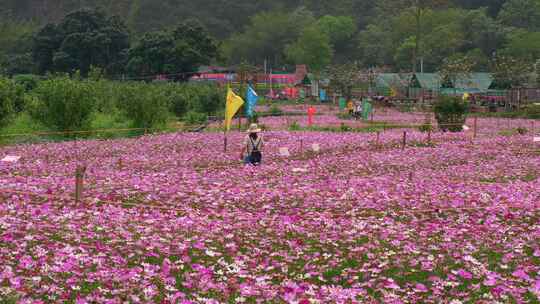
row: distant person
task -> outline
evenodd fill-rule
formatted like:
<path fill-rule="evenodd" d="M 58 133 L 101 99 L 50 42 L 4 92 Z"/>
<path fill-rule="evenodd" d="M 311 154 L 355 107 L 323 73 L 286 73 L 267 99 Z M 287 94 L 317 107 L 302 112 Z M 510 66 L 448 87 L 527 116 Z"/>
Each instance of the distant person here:
<path fill-rule="evenodd" d="M 362 115 L 363 112 L 362 103 L 358 101 L 356 103 L 354 116 L 356 119 L 360 119 Z"/>
<path fill-rule="evenodd" d="M 353 115 L 354 113 L 354 104 L 352 100 L 349 100 L 347 105 L 347 109 L 350 115 Z"/>
<path fill-rule="evenodd" d="M 248 133 L 245 138 L 244 142 L 244 146 L 241 153 L 241 159 L 243 159 L 245 164 L 258 165 L 261 163 L 262 159 L 263 137 L 262 139 L 261 131 L 257 124 L 251 124 L 247 132 Z"/>

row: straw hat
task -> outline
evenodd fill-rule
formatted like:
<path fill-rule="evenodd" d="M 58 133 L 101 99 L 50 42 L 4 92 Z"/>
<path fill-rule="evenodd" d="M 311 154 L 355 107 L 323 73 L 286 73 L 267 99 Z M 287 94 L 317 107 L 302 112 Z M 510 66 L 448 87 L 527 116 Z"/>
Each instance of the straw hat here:
<path fill-rule="evenodd" d="M 247 133 L 258 133 L 262 131 L 258 126 L 257 124 L 253 123 L 253 125 L 252 123 L 247 131 Z"/>

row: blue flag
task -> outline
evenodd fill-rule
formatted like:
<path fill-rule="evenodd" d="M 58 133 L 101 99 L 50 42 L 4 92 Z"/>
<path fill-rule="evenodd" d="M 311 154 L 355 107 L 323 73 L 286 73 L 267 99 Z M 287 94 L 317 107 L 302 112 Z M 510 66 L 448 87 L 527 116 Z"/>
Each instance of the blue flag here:
<path fill-rule="evenodd" d="M 322 101 L 326 101 L 326 91 L 322 89 L 320 89 L 320 100 Z"/>
<path fill-rule="evenodd" d="M 246 98 L 247 102 L 246 107 L 246 114 L 248 117 L 252 117 L 253 115 L 254 109 L 258 101 L 258 96 L 251 86 L 248 86 L 247 92 L 247 96 Z"/>

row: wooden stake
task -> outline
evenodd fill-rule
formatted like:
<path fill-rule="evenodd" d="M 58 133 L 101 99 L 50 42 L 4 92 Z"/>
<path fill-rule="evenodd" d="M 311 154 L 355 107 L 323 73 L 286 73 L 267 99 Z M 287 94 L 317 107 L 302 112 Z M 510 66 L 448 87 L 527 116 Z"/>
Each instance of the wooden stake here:
<path fill-rule="evenodd" d="M 86 170 L 86 166 L 77 166 L 76 171 L 76 176 L 75 195 L 75 199 L 76 203 L 82 202 L 81 201 L 83 197 L 84 176 Z"/>
<path fill-rule="evenodd" d="M 224 135 L 224 153 L 227 153 L 227 147 L 228 143 L 227 134 L 225 130 Z"/>
<path fill-rule="evenodd" d="M 300 152 L 303 153 L 303 139 L 301 139 L 300 142 Z"/>
<path fill-rule="evenodd" d="M 431 134 L 432 130 L 431 132 L 431 126 L 428 130 L 428 141 L 427 139 L 428 143 L 429 145 L 431 142 Z"/>
<path fill-rule="evenodd" d="M 474 125 L 473 138 L 476 139 L 477 135 L 477 125 L 478 119 L 476 116 L 474 119 Z"/>
<path fill-rule="evenodd" d="M 403 135 L 402 150 L 405 150 L 407 138 L 407 131 L 405 131 L 404 130 Z"/>
<path fill-rule="evenodd" d="M 376 141 L 376 148 L 380 147 L 379 146 L 380 135 L 380 131 L 377 132 Z"/>

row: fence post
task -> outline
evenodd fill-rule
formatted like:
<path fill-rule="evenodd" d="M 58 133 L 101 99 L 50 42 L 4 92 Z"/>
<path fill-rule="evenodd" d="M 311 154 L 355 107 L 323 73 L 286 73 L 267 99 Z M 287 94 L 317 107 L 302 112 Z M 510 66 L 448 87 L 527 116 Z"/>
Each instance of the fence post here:
<path fill-rule="evenodd" d="M 404 130 L 403 135 L 402 150 L 405 150 L 407 138 L 407 131 L 405 131 Z"/>
<path fill-rule="evenodd" d="M 381 131 L 377 131 L 376 140 L 376 146 L 377 150 L 379 148 L 380 132 Z"/>
<path fill-rule="evenodd" d="M 226 131 L 224 131 L 224 153 L 227 153 L 227 146 L 228 142 L 227 135 Z"/>
<path fill-rule="evenodd" d="M 75 195 L 75 199 L 76 203 L 82 202 L 81 201 L 83 196 L 84 176 L 87 167 L 78 165 L 76 169 L 76 176 Z"/>
<path fill-rule="evenodd" d="M 474 127 L 473 134 L 473 138 L 476 139 L 477 135 L 477 127 L 478 117 L 475 117 L 474 120 L 474 124 L 473 129 Z"/>
<path fill-rule="evenodd" d="M 531 132 L 534 137 L 535 133 L 535 121 L 533 121 L 535 120 L 531 121 Z"/>
<path fill-rule="evenodd" d="M 303 153 L 303 139 L 300 139 L 300 152 Z"/>
<path fill-rule="evenodd" d="M 432 143 L 431 142 L 431 134 L 432 130 L 431 129 L 431 124 L 430 127 L 428 129 L 428 144 Z"/>

